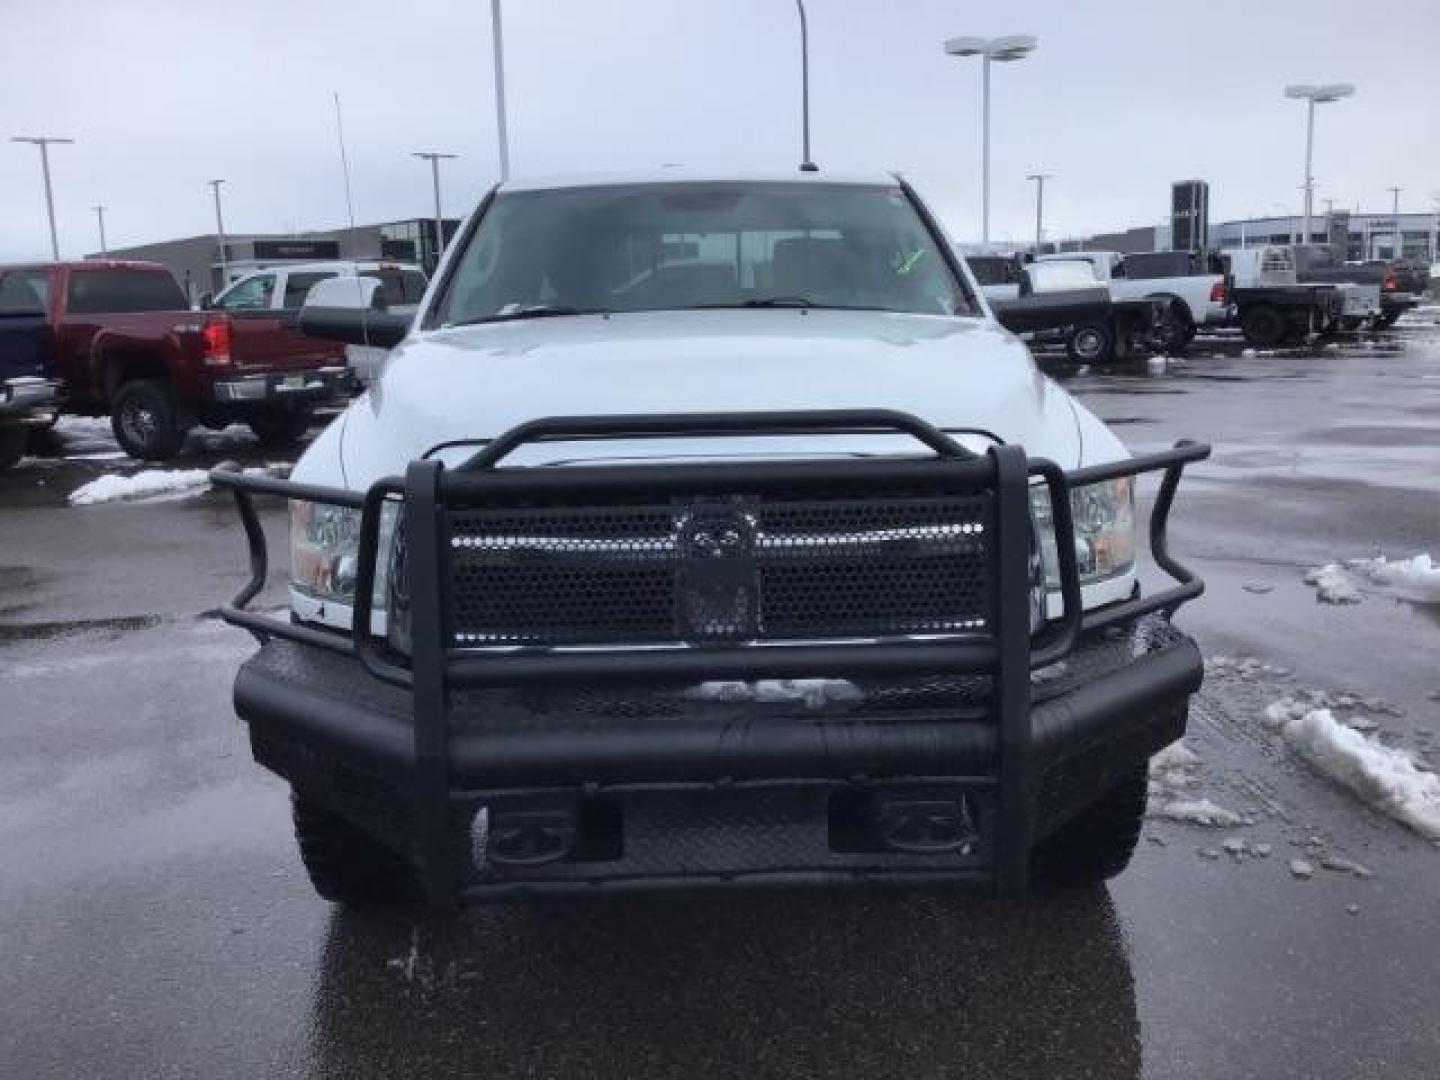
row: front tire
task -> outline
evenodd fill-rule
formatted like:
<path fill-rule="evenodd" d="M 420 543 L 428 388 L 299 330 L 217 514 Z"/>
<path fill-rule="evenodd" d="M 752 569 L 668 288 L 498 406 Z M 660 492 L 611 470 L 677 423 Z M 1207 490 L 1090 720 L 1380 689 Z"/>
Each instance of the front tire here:
<path fill-rule="evenodd" d="M 1372 324 L 1374 329 L 1387 329 L 1393 326 L 1398 319 L 1400 313 L 1396 311 L 1382 313 L 1376 316 Z"/>
<path fill-rule="evenodd" d="M 112 398 L 111 420 L 113 433 L 121 448 L 132 457 L 142 460 L 159 461 L 171 459 L 178 454 L 184 442 L 185 432 L 180 423 L 178 410 L 171 389 L 164 381 L 153 379 L 137 379 L 121 384 Z"/>
<path fill-rule="evenodd" d="M 1069 358 L 1076 364 L 1106 364 L 1114 355 L 1114 336 L 1109 327 L 1099 323 L 1091 323 L 1076 327 L 1067 340 L 1066 347 Z"/>
<path fill-rule="evenodd" d="M 400 856 L 350 823 L 298 794 L 292 794 L 292 808 L 295 833 L 302 860 L 314 889 L 323 899 L 349 907 L 380 907 L 412 904 L 421 900 L 421 891 L 413 868 Z"/>
<path fill-rule="evenodd" d="M 1148 779 L 1148 762 L 1143 762 L 1083 811 L 1041 842 L 1032 854 L 1031 878 L 1041 888 L 1095 885 L 1119 875 L 1129 864 L 1139 840 L 1146 807 Z"/>
<path fill-rule="evenodd" d="M 1182 313 L 1171 308 L 1159 324 L 1158 335 L 1160 347 L 1167 355 L 1178 356 L 1183 354 L 1196 333 L 1196 328 L 1193 322 Z"/>

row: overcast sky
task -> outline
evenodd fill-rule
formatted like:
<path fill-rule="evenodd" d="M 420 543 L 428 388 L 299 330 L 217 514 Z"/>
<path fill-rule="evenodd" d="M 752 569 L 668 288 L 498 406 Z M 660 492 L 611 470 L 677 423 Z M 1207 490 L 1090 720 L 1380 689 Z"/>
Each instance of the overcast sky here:
<path fill-rule="evenodd" d="M 810 0 L 813 153 L 823 170 L 898 169 L 909 175 L 957 240 L 979 237 L 980 65 L 942 55 L 944 37 L 1034 32 L 1040 47 L 1027 61 L 993 68 L 993 239 L 1033 234 L 1033 171 L 1057 174 L 1046 190 L 1047 233 L 1065 235 L 1157 222 L 1167 211 L 1169 181 L 1198 175 L 1211 181 L 1213 220 L 1299 209 L 1304 147 L 1304 105 L 1281 96 L 1287 81 L 1353 81 L 1357 97 L 1318 110 L 1316 147 L 1317 209 L 1330 197 L 1343 207 L 1388 208 L 1390 184 L 1403 186 L 1402 208 L 1431 209 L 1440 190 L 1440 3 L 1428 0 L 1378 6 L 1328 0 L 1008 0 Z M 241 5 L 175 0 L 0 0 L 0 133 L 73 136 L 77 145 L 51 148 L 62 256 L 98 248 L 93 204 L 103 203 L 112 247 L 213 231 L 209 178 L 222 177 L 229 232 L 292 231 L 343 225 L 345 210 L 331 93 L 341 93 L 359 223 L 430 213 L 429 167 L 408 152 L 433 148 L 461 155 L 443 168 L 446 213 L 468 211 L 497 174 L 488 0 L 249 0 Z M 659 165 L 788 168 L 799 160 L 798 24 L 792 0 L 505 0 L 505 39 L 513 172 L 528 174 Z M 48 248 L 38 151 L 0 141 L 0 260 L 45 255 Z"/>

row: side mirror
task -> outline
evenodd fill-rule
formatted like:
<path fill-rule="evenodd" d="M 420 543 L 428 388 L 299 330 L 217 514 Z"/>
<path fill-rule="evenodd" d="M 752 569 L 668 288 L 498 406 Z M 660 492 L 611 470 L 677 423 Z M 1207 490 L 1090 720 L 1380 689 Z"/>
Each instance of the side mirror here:
<path fill-rule="evenodd" d="M 412 316 L 390 313 L 383 295 L 382 283 L 377 277 L 332 277 L 318 283 L 310 289 L 299 315 L 299 329 L 308 336 L 339 341 L 347 344 L 388 349 L 398 344 L 408 334 Z"/>

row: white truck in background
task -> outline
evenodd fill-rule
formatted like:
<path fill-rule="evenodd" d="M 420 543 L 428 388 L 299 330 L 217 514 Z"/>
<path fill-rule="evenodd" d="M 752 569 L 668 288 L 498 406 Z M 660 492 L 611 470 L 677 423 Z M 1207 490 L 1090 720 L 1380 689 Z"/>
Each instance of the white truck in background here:
<path fill-rule="evenodd" d="M 1038 256 L 1038 262 L 1083 261 L 1090 263 L 1098 280 L 1107 285 L 1114 300 L 1169 299 L 1170 305 L 1161 333 L 1164 349 L 1173 354 L 1182 352 L 1202 325 L 1219 326 L 1228 322 L 1229 310 L 1224 272 L 1212 266 L 1202 256 L 1186 252 L 1163 252 L 1124 254 L 1112 251 L 1078 251 Z"/>

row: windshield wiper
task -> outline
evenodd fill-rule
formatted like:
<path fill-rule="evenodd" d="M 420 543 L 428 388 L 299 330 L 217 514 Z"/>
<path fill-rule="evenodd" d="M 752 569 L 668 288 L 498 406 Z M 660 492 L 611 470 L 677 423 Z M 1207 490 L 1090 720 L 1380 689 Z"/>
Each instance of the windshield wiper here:
<path fill-rule="evenodd" d="M 846 305 L 817 302 L 801 296 L 784 295 L 771 297 L 755 298 L 731 302 L 702 303 L 690 306 L 697 309 L 779 308 L 815 309 L 820 310 L 888 310 L 874 305 Z"/>
<path fill-rule="evenodd" d="M 511 311 L 456 321 L 445 325 L 450 326 L 465 326 L 498 322 L 591 314 L 609 314 L 605 308 L 585 308 L 566 305 L 538 304 L 521 307 Z"/>

